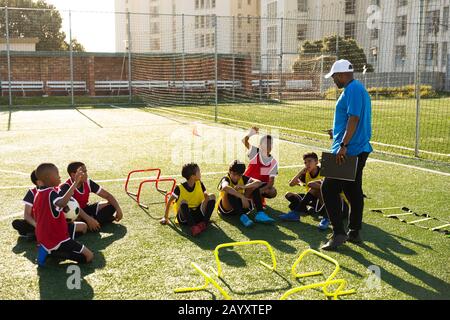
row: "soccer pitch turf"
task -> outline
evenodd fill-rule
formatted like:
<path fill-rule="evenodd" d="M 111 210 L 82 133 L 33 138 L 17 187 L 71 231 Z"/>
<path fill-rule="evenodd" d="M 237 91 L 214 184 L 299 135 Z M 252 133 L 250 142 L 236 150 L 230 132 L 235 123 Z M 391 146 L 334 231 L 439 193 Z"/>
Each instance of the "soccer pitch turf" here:
<path fill-rule="evenodd" d="M 278 264 L 278 273 L 272 273 L 258 264 L 259 260 L 269 261 L 265 251 L 250 247 L 226 251 L 221 255 L 225 277 L 219 284 L 235 299 L 278 299 L 286 291 L 302 284 L 317 282 L 325 279 L 320 276 L 298 282 L 290 278 L 290 268 L 301 252 L 310 247 L 317 249 L 330 232 L 320 233 L 316 227 L 318 222 L 312 217 L 303 218 L 301 223 L 277 223 L 273 226 L 257 225 L 251 229 L 243 229 L 237 221 L 222 220 L 214 212 L 212 226 L 198 238 L 193 238 L 184 230 L 160 225 L 158 221 L 165 211 L 162 204 L 152 204 L 147 212 L 143 210 L 123 191 L 124 181 L 129 171 L 142 168 L 161 168 L 163 176 L 173 176 L 180 182 L 181 164 L 193 158 L 198 160 L 202 173 L 202 179 L 209 192 L 217 193 L 217 184 L 226 171 L 230 161 L 237 157 L 243 159 L 245 152 L 240 142 L 246 131 L 233 127 L 181 117 L 151 108 L 82 108 L 57 110 L 16 110 L 12 113 L 0 111 L 0 199 L 1 248 L 0 259 L 0 299 L 222 299 L 214 288 L 194 293 L 174 294 L 174 288 L 202 285 L 204 280 L 191 268 L 190 263 L 195 262 L 205 269 L 214 265 L 213 250 L 218 244 L 237 241 L 266 240 L 273 246 Z M 441 234 L 385 218 L 381 214 L 369 212 L 370 208 L 406 206 L 418 212 L 430 214 L 437 218 L 448 219 L 450 210 L 449 195 L 450 175 L 446 166 L 441 167 L 442 173 L 422 169 L 427 164 L 417 161 L 408 161 L 409 165 L 379 161 L 374 155 L 364 171 L 364 190 L 368 197 L 365 203 L 363 233 L 364 245 L 345 244 L 338 252 L 326 253 L 340 262 L 341 268 L 337 278 L 347 279 L 349 288 L 356 289 L 357 293 L 342 299 L 450 299 L 450 276 L 448 268 L 449 239 Z M 120 224 L 110 225 L 100 232 L 88 234 L 78 239 L 95 253 L 93 264 L 81 266 L 82 281 L 81 290 L 67 290 L 67 262 L 60 264 L 50 259 L 42 270 L 35 267 L 36 243 L 20 240 L 11 226 L 12 219 L 21 215 L 23 208 L 21 201 L 30 184 L 29 174 L 40 162 L 53 162 L 58 166 L 63 180 L 67 164 L 75 160 L 85 161 L 91 178 L 117 197 L 125 216 Z M 275 152 L 281 167 L 276 183 L 278 198 L 268 201 L 269 214 L 275 217 L 287 210 L 287 202 L 282 195 L 289 191 L 302 191 L 288 186 L 288 182 L 301 168 L 301 154 L 320 149 L 276 139 Z M 302 271 L 323 270 L 326 276 L 332 272 L 332 267 L 320 259 L 312 258 L 306 261 Z M 368 283 L 370 265 L 381 268 L 381 287 L 373 288 Z M 161 202 L 164 197 L 148 186 L 144 192 L 144 203 Z M 295 299 L 324 299 L 320 290 L 310 290 L 291 297 Z M 253 118 L 256 123 L 261 121 L 262 114 Z M 137 188 L 137 181 L 133 181 L 131 188 Z"/>

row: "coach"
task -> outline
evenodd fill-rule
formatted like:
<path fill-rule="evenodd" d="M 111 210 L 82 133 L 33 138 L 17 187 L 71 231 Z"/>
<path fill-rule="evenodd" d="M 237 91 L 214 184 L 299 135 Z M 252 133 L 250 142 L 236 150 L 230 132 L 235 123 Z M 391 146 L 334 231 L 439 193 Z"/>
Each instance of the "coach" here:
<path fill-rule="evenodd" d="M 325 78 L 333 78 L 334 82 L 339 89 L 344 89 L 336 104 L 333 133 L 332 153 L 337 154 L 337 160 L 339 164 L 344 162 L 346 155 L 353 156 L 358 156 L 358 167 L 355 181 L 348 181 L 325 178 L 321 188 L 323 198 L 333 229 L 332 238 L 321 248 L 325 250 L 334 250 L 347 241 L 354 243 L 363 243 L 360 234 L 364 203 L 364 197 L 362 189 L 362 181 L 363 169 L 369 155 L 373 150 L 370 144 L 371 134 L 371 99 L 363 84 L 354 79 L 354 67 L 348 60 L 340 60 L 335 62 L 329 74 Z M 346 195 L 351 207 L 351 212 L 349 218 L 348 235 L 345 231 L 343 222 L 344 218 L 340 195 L 341 191 Z"/>

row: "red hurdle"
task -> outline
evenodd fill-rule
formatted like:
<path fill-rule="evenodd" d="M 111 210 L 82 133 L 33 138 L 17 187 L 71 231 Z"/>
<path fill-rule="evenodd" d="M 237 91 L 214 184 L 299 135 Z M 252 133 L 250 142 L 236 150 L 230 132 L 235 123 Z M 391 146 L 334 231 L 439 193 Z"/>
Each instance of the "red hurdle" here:
<path fill-rule="evenodd" d="M 146 184 L 155 183 L 156 190 L 165 196 L 165 203 L 167 204 L 168 200 L 170 196 L 173 192 L 176 186 L 176 180 L 172 178 L 161 178 L 161 169 L 157 168 L 150 168 L 152 169 L 134 170 L 129 172 L 125 185 L 125 192 L 129 195 L 135 197 L 135 201 L 139 204 L 138 205 L 148 210 L 148 206 L 141 203 L 140 198 L 143 186 Z M 128 189 L 129 182 L 133 174 L 140 173 L 144 173 L 146 172 L 155 172 L 157 173 L 155 178 L 145 180 L 140 182 L 139 187 L 137 193 L 130 192 Z M 172 186 L 170 192 L 159 188 L 159 182 L 172 182 Z"/>

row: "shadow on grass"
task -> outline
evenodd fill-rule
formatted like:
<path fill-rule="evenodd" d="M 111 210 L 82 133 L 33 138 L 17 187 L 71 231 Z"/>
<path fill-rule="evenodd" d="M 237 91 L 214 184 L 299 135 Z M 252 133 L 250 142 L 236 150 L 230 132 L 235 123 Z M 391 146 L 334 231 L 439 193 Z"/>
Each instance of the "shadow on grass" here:
<path fill-rule="evenodd" d="M 321 231 L 315 226 L 303 222 L 301 221 L 308 218 L 306 217 L 302 217 L 300 222 L 288 222 L 280 220 L 279 216 L 286 213 L 269 207 L 267 212 L 278 222 L 276 222 L 279 226 L 287 229 L 298 235 L 298 239 L 299 239 L 305 242 L 313 249 L 318 250 L 321 245 L 324 241 L 329 233 L 331 233 L 331 230 Z M 308 216 L 318 223 L 321 220 L 316 216 L 318 215 Z M 293 253 L 298 253 L 298 248 L 294 248 L 297 250 Z"/>
<path fill-rule="evenodd" d="M 277 279 L 281 279 L 284 283 L 284 285 L 276 287 L 269 288 L 251 291 L 252 292 L 246 291 L 235 291 L 230 285 L 224 278 L 220 278 L 220 279 L 225 285 L 232 294 L 245 296 L 243 295 L 258 295 L 268 293 L 279 292 L 283 292 L 288 290 L 292 288 L 292 285 L 288 279 L 278 272 L 276 271 L 272 271 L 266 270 L 267 272 L 267 277 L 268 283 L 271 279 L 272 280 L 271 284 L 273 285 L 277 283 L 276 282 L 275 277 L 269 277 L 274 274 L 274 276 L 275 274 Z"/>
<path fill-rule="evenodd" d="M 45 267 L 36 268 L 39 279 L 40 298 L 43 300 L 90 300 L 94 298 L 94 293 L 93 289 L 85 279 L 89 275 L 95 272 L 95 270 L 104 268 L 106 265 L 105 257 L 101 251 L 116 241 L 124 237 L 128 231 L 123 225 L 117 224 L 111 224 L 102 228 L 101 233 L 89 233 L 76 240 L 88 247 L 94 254 L 94 259 L 92 263 L 87 265 L 80 265 L 81 277 L 81 289 L 69 290 L 67 284 L 68 278 L 74 273 L 67 273 L 69 266 L 78 265 L 74 263 L 62 263 L 60 259 L 49 258 L 46 263 Z M 33 263 L 35 263 L 37 254 L 37 243 L 24 240 L 20 238 L 12 251 L 17 254 L 21 254 Z M 105 233 L 110 235 L 105 237 Z"/>
<path fill-rule="evenodd" d="M 269 242 L 270 245 L 280 251 L 288 253 L 296 253 L 298 249 L 286 243 L 285 241 L 295 240 L 295 238 L 284 233 L 279 227 L 276 223 L 267 225 L 255 223 L 251 228 L 247 228 L 242 225 L 239 219 L 239 216 L 222 216 L 221 219 L 237 228 L 242 234 L 250 240 L 263 240 Z M 278 215 L 273 213 L 278 212 L 273 209 L 269 208 L 266 211 L 267 214 L 276 220 Z M 254 221 L 254 213 L 252 213 L 248 216 Z"/>
<path fill-rule="evenodd" d="M 403 257 L 405 254 L 410 256 L 418 254 L 415 251 L 401 244 L 397 238 L 423 247 L 432 250 L 431 246 L 418 243 L 412 240 L 388 233 L 376 226 L 365 224 L 363 228 L 364 242 L 373 244 L 375 247 L 364 244 L 359 246 L 372 255 L 378 258 L 394 265 L 420 281 L 421 285 L 414 284 L 409 282 L 405 279 L 391 271 L 386 269 L 381 269 L 381 276 L 382 280 L 391 286 L 407 295 L 417 299 L 450 299 L 450 284 L 444 280 L 440 279 L 424 270 L 407 262 Z M 366 267 L 373 265 L 373 262 L 367 259 L 367 255 L 351 250 L 350 244 L 340 250 L 339 252 L 354 259 L 357 262 Z"/>

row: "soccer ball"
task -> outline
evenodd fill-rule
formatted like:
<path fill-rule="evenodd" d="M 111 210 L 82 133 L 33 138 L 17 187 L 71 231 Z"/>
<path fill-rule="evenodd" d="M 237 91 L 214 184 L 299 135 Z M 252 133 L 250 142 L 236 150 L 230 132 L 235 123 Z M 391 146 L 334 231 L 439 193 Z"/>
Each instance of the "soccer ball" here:
<path fill-rule="evenodd" d="M 68 203 L 66 207 L 63 210 L 66 220 L 72 222 L 76 220 L 79 214 L 80 210 L 78 202 L 73 198 L 71 198 Z"/>

